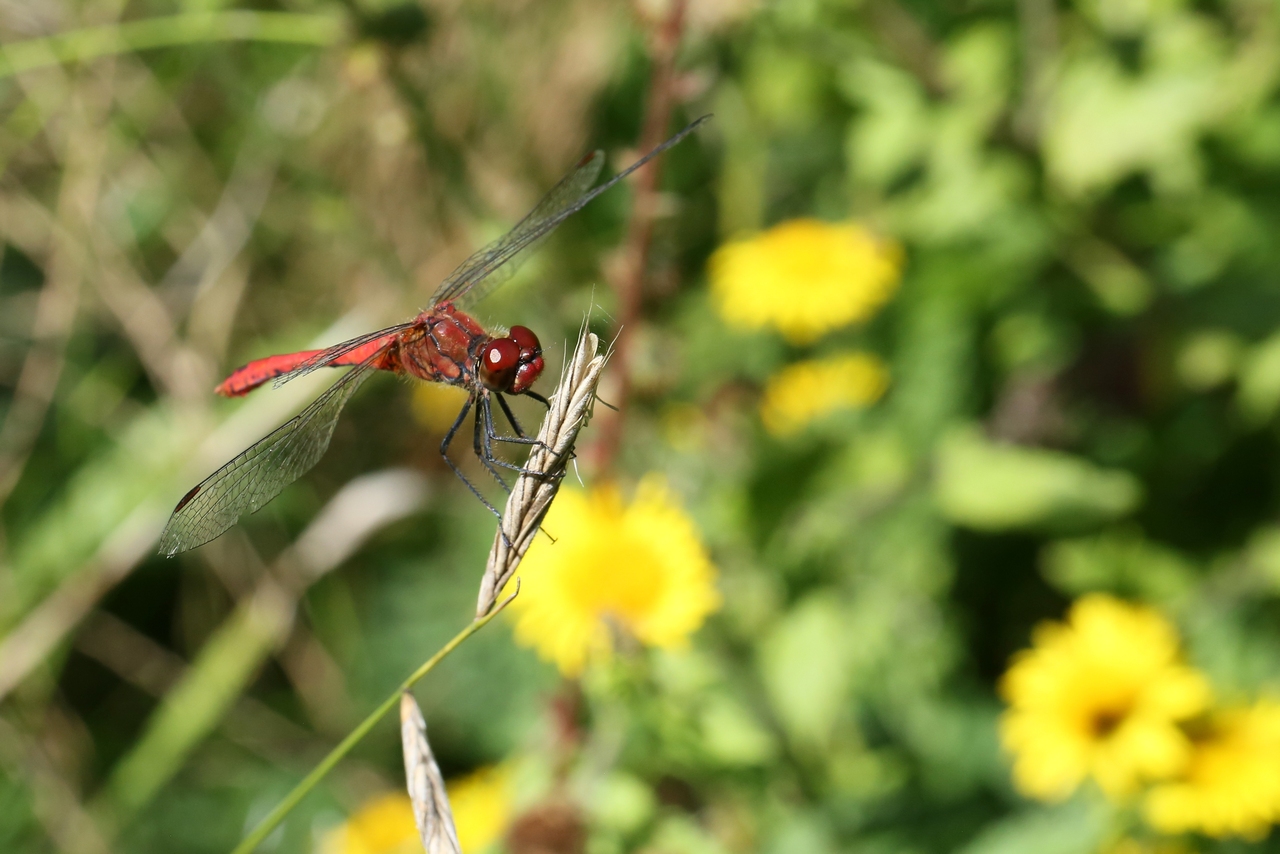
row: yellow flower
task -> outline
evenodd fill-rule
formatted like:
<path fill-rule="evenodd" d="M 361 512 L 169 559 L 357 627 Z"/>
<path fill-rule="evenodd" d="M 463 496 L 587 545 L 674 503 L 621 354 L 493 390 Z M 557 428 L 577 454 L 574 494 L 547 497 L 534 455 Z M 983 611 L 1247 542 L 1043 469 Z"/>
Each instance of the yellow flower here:
<path fill-rule="evenodd" d="M 1198 831 L 1214 837 L 1239 836 L 1255 840 L 1265 836 L 1270 825 L 1280 821 L 1280 702 L 1263 700 L 1249 707 L 1222 710 L 1211 715 L 1203 732 L 1192 730 L 1194 747 L 1189 764 L 1179 778 L 1152 788 L 1145 805 L 1147 819 L 1154 828 L 1167 833 Z"/>
<path fill-rule="evenodd" d="M 451 427 L 466 399 L 467 393 L 463 388 L 442 383 L 414 382 L 411 403 L 412 413 L 417 421 L 435 433 L 443 434 Z"/>
<path fill-rule="evenodd" d="M 415 822 L 411 801 L 405 793 L 389 793 L 370 800 L 344 823 L 327 834 L 321 846 L 322 854 L 421 854 L 422 846 Z"/>
<path fill-rule="evenodd" d="M 1211 696 L 1205 678 L 1179 660 L 1178 641 L 1173 628 L 1158 612 L 1097 594 L 1084 597 L 1073 604 L 1066 625 L 1056 623 L 1039 625 L 1033 636 L 1034 647 L 1017 655 L 999 686 L 1010 707 L 1001 718 L 1001 740 L 1014 757 L 1013 775 L 1016 786 L 1027 795 L 1046 800 L 1064 799 L 1089 776 L 1110 796 L 1119 799 L 1133 792 L 1142 780 L 1167 778 L 1183 770 L 1191 754 L 1191 743 L 1177 724 L 1204 711 Z"/>
<path fill-rule="evenodd" d="M 887 368 L 877 356 L 867 353 L 851 353 L 815 360 L 798 362 L 783 369 L 771 378 L 766 386 L 760 406 L 761 417 L 765 427 L 772 434 L 782 436 L 798 432 L 815 420 L 837 409 L 865 406 L 879 399 L 888 387 Z"/>
<path fill-rule="evenodd" d="M 563 488 L 549 511 L 544 528 L 557 540 L 537 539 L 520 568 L 525 583 L 512 607 L 517 614 L 515 633 L 519 643 L 535 648 L 542 657 L 555 662 L 566 676 L 578 675 L 590 658 L 607 655 L 611 648 L 611 625 L 647 645 L 666 648 L 682 645 L 722 601 L 714 585 L 716 574 L 694 525 L 660 477 L 648 476 L 639 484 L 631 504 L 625 504 L 615 486 L 603 486 L 587 492 Z"/>
<path fill-rule="evenodd" d="M 900 279 L 902 259 L 898 245 L 877 238 L 860 226 L 852 224 L 831 224 L 812 219 L 798 219 L 780 224 L 758 236 L 724 245 L 711 256 L 709 270 L 712 292 L 718 311 L 727 323 L 744 328 L 775 327 L 793 344 L 811 343 L 830 330 L 870 318 L 892 295 Z"/>
<path fill-rule="evenodd" d="M 465 854 L 478 854 L 500 838 L 509 825 L 512 814 L 513 804 L 510 767 L 506 765 L 495 765 L 479 769 L 460 779 L 448 782 L 446 788 L 450 800 L 460 846 Z"/>
<path fill-rule="evenodd" d="M 462 778 L 447 782 L 446 787 L 461 849 L 468 854 L 479 854 L 500 838 L 510 822 L 513 805 L 510 766 L 498 765 L 482 768 Z M 370 800 L 345 822 L 326 836 L 320 847 L 322 854 L 422 854 L 422 845 L 416 825 L 411 801 L 405 793 L 389 793 Z"/>

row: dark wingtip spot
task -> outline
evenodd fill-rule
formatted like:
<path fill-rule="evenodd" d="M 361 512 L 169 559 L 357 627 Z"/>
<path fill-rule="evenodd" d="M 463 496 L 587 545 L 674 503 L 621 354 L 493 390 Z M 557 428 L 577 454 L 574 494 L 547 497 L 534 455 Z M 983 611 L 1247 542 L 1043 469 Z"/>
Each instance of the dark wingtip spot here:
<path fill-rule="evenodd" d="M 201 485 L 198 485 L 190 490 L 177 504 L 174 509 L 173 513 L 178 513 L 198 494 L 201 489 Z"/>

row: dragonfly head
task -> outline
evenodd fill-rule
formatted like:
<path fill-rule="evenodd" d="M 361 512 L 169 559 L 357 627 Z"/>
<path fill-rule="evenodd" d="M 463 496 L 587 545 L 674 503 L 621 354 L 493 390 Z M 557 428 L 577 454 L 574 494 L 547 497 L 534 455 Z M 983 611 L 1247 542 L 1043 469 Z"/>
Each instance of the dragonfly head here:
<path fill-rule="evenodd" d="M 528 327 L 516 326 L 511 328 L 507 337 L 492 339 L 481 348 L 480 355 L 480 378 L 484 385 L 491 390 L 513 394 L 521 394 L 529 390 L 544 369 L 541 346 L 535 334 Z"/>

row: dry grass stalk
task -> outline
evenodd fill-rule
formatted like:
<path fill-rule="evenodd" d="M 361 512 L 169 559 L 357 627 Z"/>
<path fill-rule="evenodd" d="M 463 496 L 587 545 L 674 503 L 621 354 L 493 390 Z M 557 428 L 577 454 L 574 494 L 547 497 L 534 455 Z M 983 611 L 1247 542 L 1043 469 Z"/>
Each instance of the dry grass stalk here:
<path fill-rule="evenodd" d="M 585 322 L 573 356 L 566 367 L 556 390 L 550 397 L 551 405 L 537 437 L 540 443 L 535 446 L 524 466 L 533 473 L 520 475 L 507 502 L 500 530 L 496 534 L 480 589 L 477 607 L 477 618 L 484 616 L 494 607 L 498 595 L 514 573 L 537 532 L 558 489 L 579 432 L 590 416 L 600 375 L 609 353 L 599 353 L 599 338 L 586 331 Z"/>
<path fill-rule="evenodd" d="M 461 854 L 454 821 L 441 774 L 426 737 L 426 724 L 420 708 L 408 691 L 402 694 L 400 706 L 402 739 L 407 788 L 422 843 L 427 854 Z"/>

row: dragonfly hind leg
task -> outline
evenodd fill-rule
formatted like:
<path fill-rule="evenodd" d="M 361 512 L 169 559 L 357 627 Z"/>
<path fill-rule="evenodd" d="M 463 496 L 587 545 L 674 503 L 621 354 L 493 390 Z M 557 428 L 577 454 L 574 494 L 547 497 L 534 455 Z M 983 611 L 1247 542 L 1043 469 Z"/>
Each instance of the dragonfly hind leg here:
<path fill-rule="evenodd" d="M 475 402 L 474 396 L 469 397 L 442 441 L 439 449 L 441 456 L 452 471 L 467 487 L 473 494 L 499 521 L 499 529 L 507 546 L 511 547 L 510 541 L 502 525 L 503 517 L 501 512 L 490 502 L 486 498 L 470 480 L 448 456 L 448 449 Z"/>
<path fill-rule="evenodd" d="M 473 436 L 473 451 L 482 464 L 509 496 L 511 492 L 511 488 L 504 480 L 494 464 L 508 465 L 494 455 L 487 436 L 492 434 L 492 417 L 487 398 L 482 398 L 476 407 Z"/>

